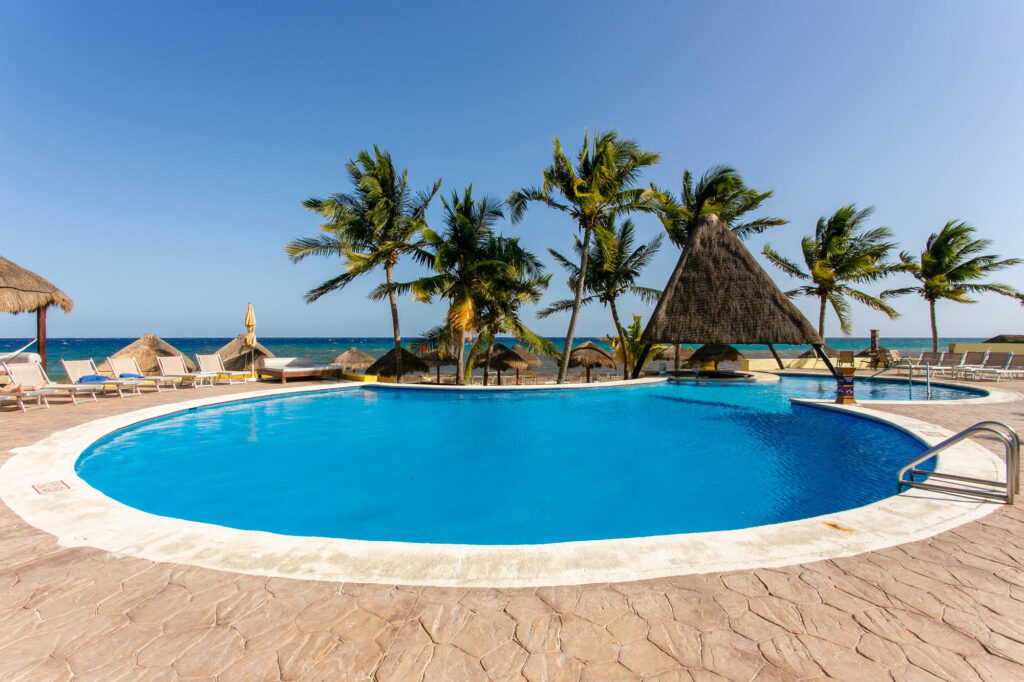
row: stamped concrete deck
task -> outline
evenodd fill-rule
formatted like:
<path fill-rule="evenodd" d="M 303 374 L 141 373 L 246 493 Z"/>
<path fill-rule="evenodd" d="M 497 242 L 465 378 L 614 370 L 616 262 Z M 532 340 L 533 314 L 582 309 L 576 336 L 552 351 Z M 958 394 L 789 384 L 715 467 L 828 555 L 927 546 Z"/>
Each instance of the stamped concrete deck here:
<path fill-rule="evenodd" d="M 851 557 L 772 569 L 709 574 L 625 583 L 530 589 L 464 589 L 333 583 L 257 577 L 137 559 L 84 548 L 65 549 L 0 504 L 0 679 L 77 679 L 360 680 L 562 679 L 765 680 L 832 678 L 847 680 L 1024 680 L 1024 510 L 1010 507 L 927 540 Z M 0 464 L 11 456 L 10 449 L 96 417 L 197 396 L 192 389 L 128 399 L 109 398 L 76 407 L 65 402 L 27 414 L 0 409 Z M 984 419 L 998 419 L 1024 429 L 1024 398 L 1016 402 L 991 405 L 888 406 L 884 409 L 956 429 Z M 203 388 L 203 394 L 240 392 L 246 386 Z M 1023 390 L 1024 384 L 1003 384 L 1002 389 Z"/>

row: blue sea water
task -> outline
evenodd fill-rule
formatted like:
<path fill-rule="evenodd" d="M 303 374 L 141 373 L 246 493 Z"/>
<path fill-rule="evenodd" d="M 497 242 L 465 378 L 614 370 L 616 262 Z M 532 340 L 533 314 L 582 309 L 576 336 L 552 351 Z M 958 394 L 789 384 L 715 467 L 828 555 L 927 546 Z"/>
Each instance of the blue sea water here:
<path fill-rule="evenodd" d="M 310 356 L 319 363 L 326 363 L 348 348 L 354 346 L 378 358 L 393 347 L 393 340 L 389 337 L 259 337 L 260 342 L 278 356 Z M 93 359 L 98 363 L 136 339 L 132 338 L 49 338 L 48 343 L 48 372 L 54 381 L 64 378 L 59 359 Z M 197 353 L 212 353 L 230 341 L 230 338 L 202 338 L 168 337 L 164 339 L 190 357 Z M 906 355 L 931 350 L 931 338 L 893 338 L 882 338 L 883 345 L 900 351 Z M 835 349 L 859 351 L 869 346 L 869 339 L 856 337 L 829 337 L 826 344 Z M 17 350 L 31 339 L 0 339 L 0 352 Z M 981 342 L 984 338 L 941 338 L 939 347 L 944 350 L 950 342 Z M 767 353 L 766 347 L 738 345 L 740 351 L 749 355 L 763 355 Z M 808 347 L 780 345 L 776 349 L 783 353 L 807 351 Z M 607 344 L 597 338 L 580 337 L 575 340 L 575 346 L 588 340 L 608 348 Z M 556 363 L 546 359 L 539 372 L 551 372 L 556 370 Z M 559 349 L 564 339 L 551 337 Z M 511 345 L 515 340 L 498 338 L 498 341 Z M 402 342 L 407 345 L 412 339 L 406 339 Z"/>
<path fill-rule="evenodd" d="M 732 529 L 797 519 L 858 507 L 895 493 L 896 470 L 925 448 L 899 429 L 839 413 L 792 404 L 789 399 L 834 391 L 834 382 L 822 378 L 784 377 L 779 384 L 656 385 L 590 390 L 468 392 L 400 390 L 364 387 L 243 402 L 189 411 L 130 427 L 100 440 L 80 457 L 75 470 L 90 484 L 119 501 L 151 513 L 232 527 L 296 535 L 436 543 L 530 544 Z"/>

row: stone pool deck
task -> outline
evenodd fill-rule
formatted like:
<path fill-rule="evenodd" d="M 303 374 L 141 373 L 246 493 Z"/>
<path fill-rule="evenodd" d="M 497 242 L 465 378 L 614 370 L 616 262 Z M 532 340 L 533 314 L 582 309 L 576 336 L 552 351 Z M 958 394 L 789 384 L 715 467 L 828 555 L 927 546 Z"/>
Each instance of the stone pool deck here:
<path fill-rule="evenodd" d="M 0 504 L 0 680 L 96 679 L 313 680 L 523 680 L 782 680 L 828 678 L 847 680 L 1024 680 L 1024 511 L 1015 505 L 926 540 L 852 557 L 783 567 L 620 583 L 547 588 L 465 589 L 339 583 L 259 577 L 138 559 L 85 548 L 64 548 Z M 11 456 L 10 450 L 97 417 L 195 397 L 252 390 L 237 384 L 73 405 L 64 399 L 27 414 L 0 408 L 0 465 Z M 889 405 L 877 408 L 956 429 L 994 418 L 1024 431 L 1024 398 L 1012 402 L 982 405 Z M 1001 382 L 999 389 L 1024 392 L 1024 382 Z M 45 493 L 60 505 L 60 492 Z"/>

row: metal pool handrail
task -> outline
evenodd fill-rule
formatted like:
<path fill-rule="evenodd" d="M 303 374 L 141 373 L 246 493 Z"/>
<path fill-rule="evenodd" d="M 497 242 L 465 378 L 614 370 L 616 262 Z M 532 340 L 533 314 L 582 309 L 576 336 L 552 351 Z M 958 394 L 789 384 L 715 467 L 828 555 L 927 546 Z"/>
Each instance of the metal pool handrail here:
<path fill-rule="evenodd" d="M 1020 463 L 1020 438 L 1013 428 L 1000 422 L 992 421 L 983 421 L 975 424 L 930 448 L 901 469 L 898 474 L 898 492 L 902 492 L 904 486 L 936 491 L 977 496 L 989 499 L 1003 500 L 1008 504 L 1013 504 L 1015 493 L 1019 493 Z M 925 471 L 915 468 L 955 444 L 980 434 L 987 434 L 995 437 L 1003 443 L 1005 451 L 1006 481 L 989 480 L 943 473 Z M 915 474 L 934 478 L 989 486 L 1005 490 L 1005 493 L 971 487 L 935 484 L 915 480 Z M 910 476 L 909 481 L 903 477 L 909 472 Z"/>
<path fill-rule="evenodd" d="M 908 385 L 912 391 L 913 383 L 913 374 L 915 366 L 913 362 L 909 359 L 902 359 L 892 364 L 878 372 L 870 376 L 869 379 L 873 379 L 891 370 L 904 365 L 909 367 Z M 926 396 L 930 397 L 931 393 L 930 384 L 930 363 L 925 363 Z"/>

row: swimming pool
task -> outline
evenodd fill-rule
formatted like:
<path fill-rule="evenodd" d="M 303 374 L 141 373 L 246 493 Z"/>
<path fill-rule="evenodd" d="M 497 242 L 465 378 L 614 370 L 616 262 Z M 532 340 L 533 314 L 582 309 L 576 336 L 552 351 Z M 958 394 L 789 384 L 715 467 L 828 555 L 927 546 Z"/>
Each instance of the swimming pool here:
<path fill-rule="evenodd" d="M 534 544 L 735 529 L 793 520 L 858 507 L 892 495 L 895 471 L 925 447 L 914 438 L 888 425 L 791 403 L 789 397 L 814 397 L 827 381 L 805 377 L 784 377 L 779 384 L 653 385 L 580 391 L 420 391 L 365 387 L 242 402 L 197 409 L 138 424 L 106 436 L 84 451 L 75 471 L 91 485 L 122 503 L 155 514 L 236 528 L 292 535 L 453 544 Z"/>

